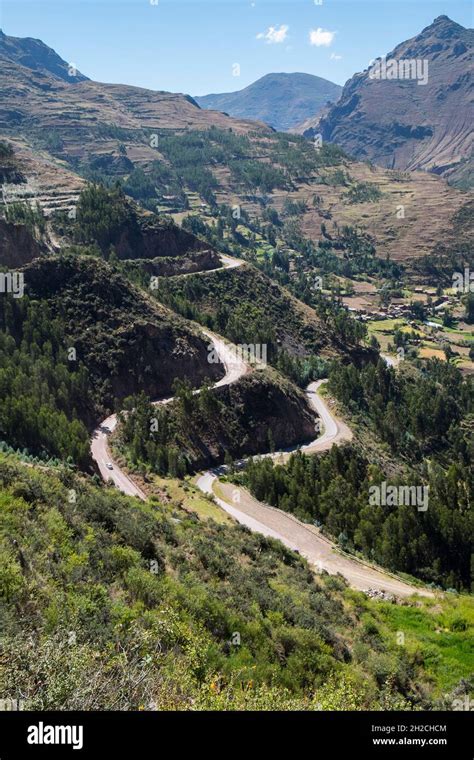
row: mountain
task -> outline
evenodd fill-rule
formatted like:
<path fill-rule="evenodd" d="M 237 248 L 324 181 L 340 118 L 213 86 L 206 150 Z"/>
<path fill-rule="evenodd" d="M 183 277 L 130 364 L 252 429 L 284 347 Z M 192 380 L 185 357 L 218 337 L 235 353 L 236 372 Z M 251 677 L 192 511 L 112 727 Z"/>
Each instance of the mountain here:
<path fill-rule="evenodd" d="M 11 59 L 3 58 L 0 70 L 0 141 L 11 145 L 20 158 L 25 181 L 20 182 L 11 166 L 5 166 L 7 184 L 4 188 L 9 200 L 37 200 L 48 216 L 60 210 L 72 211 L 85 179 L 109 184 L 121 179 L 125 193 L 150 210 L 174 215 L 179 222 L 186 211 L 203 215 L 217 205 L 238 206 L 252 220 L 260 219 L 265 208 L 275 209 L 285 220 L 289 204 L 298 204 L 298 224 L 305 239 L 320 240 L 323 227 L 336 241 L 344 225 L 355 226 L 372 237 L 380 258 L 411 259 L 427 255 L 451 227 L 451 219 L 463 204 L 464 196 L 433 175 L 418 171 L 405 175 L 352 160 L 342 150 L 326 141 L 318 152 L 304 137 L 276 132 L 262 122 L 233 118 L 221 112 L 201 109 L 191 97 L 176 93 L 158 92 L 127 85 L 101 83 L 88 80 L 70 84 L 39 68 L 31 69 Z M 402 196 L 406 201 L 406 218 L 402 224 L 393 216 Z"/>
<path fill-rule="evenodd" d="M 18 38 L 6 35 L 0 29 L 0 59 L 3 65 L 3 59 L 14 62 L 22 66 L 38 73 L 48 74 L 56 79 L 71 83 L 75 83 L 89 80 L 75 68 L 74 63 L 67 63 L 51 48 L 46 45 L 40 40 L 32 38 Z"/>
<path fill-rule="evenodd" d="M 461 186 L 472 186 L 472 124 L 474 115 L 473 100 L 472 66 L 473 30 L 465 28 L 444 16 L 440 16 L 417 36 L 399 45 L 386 56 L 387 64 L 391 59 L 427 61 L 427 84 L 420 84 L 414 79 L 401 79 L 371 78 L 375 70 L 369 68 L 353 76 L 345 85 L 340 100 L 323 114 L 299 126 L 295 132 L 309 136 L 319 132 L 324 139 L 335 143 L 359 160 L 370 160 L 382 166 L 402 170 L 420 169 L 442 175 Z"/>
<path fill-rule="evenodd" d="M 202 108 L 223 111 L 232 116 L 263 121 L 279 131 L 286 131 L 310 116 L 314 116 L 328 101 L 337 102 L 342 90 L 340 86 L 320 77 L 304 73 L 272 73 L 264 76 L 240 91 L 220 94 L 211 94 L 193 98 Z"/>

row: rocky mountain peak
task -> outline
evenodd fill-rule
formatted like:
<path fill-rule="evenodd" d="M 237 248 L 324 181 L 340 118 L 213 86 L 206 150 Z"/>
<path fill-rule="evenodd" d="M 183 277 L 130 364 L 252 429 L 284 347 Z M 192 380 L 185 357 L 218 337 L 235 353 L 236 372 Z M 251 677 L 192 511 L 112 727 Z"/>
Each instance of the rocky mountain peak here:
<path fill-rule="evenodd" d="M 36 72 L 49 75 L 55 79 L 71 84 L 89 80 L 86 76 L 77 70 L 74 63 L 65 61 L 51 48 L 38 39 L 30 38 L 20 38 L 9 36 L 0 29 L 0 57 Z"/>

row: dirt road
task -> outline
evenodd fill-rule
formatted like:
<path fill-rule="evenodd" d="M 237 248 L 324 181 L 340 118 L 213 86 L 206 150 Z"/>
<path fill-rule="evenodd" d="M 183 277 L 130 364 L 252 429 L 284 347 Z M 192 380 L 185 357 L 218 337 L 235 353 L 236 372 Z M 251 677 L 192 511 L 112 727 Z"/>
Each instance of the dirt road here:
<path fill-rule="evenodd" d="M 343 554 L 313 526 L 302 523 L 291 515 L 259 502 L 244 489 L 220 482 L 216 472 L 208 471 L 199 477 L 197 485 L 206 494 L 213 495 L 219 505 L 236 520 L 255 531 L 277 539 L 306 558 L 316 571 L 325 570 L 332 574 L 341 573 L 354 588 L 362 590 L 377 589 L 401 596 L 407 596 L 417 592 L 427 596 L 433 595 L 425 589 L 419 590 L 382 570 L 376 569 Z M 347 425 L 333 415 L 326 402 L 318 393 L 323 379 L 308 385 L 306 393 L 310 407 L 317 413 L 315 429 L 317 435 L 313 441 L 300 448 L 306 454 L 312 454 L 326 450 L 333 446 L 352 439 L 352 433 Z M 112 480 L 116 487 L 125 494 L 146 500 L 146 495 L 113 460 L 108 445 L 108 438 L 117 425 L 117 415 L 113 414 L 104 420 L 94 432 L 91 444 L 91 452 L 104 481 Z M 216 354 L 224 365 L 225 374 L 213 387 L 218 387 L 235 382 L 252 369 L 239 356 L 230 344 L 208 330 L 203 330 Z M 286 461 L 295 448 L 260 456 L 270 456 L 278 462 Z M 224 267 L 231 268 L 242 264 L 237 260 L 222 256 Z M 167 404 L 171 399 L 162 399 L 155 404 Z M 217 485 L 219 491 L 217 495 L 214 489 Z"/>
<path fill-rule="evenodd" d="M 289 548 L 297 551 L 306 558 L 316 572 L 326 571 L 331 574 L 341 573 L 353 588 L 365 591 L 373 589 L 404 597 L 410 596 L 415 592 L 428 596 L 433 596 L 423 588 L 418 589 L 381 570 L 372 567 L 339 552 L 331 541 L 324 537 L 316 527 L 301 522 L 292 515 L 257 501 L 247 490 L 228 483 L 219 482 L 215 473 L 206 472 L 199 479 L 197 484 L 201 490 L 214 496 L 219 506 L 240 523 L 245 525 L 250 529 L 266 536 L 278 539 Z"/>

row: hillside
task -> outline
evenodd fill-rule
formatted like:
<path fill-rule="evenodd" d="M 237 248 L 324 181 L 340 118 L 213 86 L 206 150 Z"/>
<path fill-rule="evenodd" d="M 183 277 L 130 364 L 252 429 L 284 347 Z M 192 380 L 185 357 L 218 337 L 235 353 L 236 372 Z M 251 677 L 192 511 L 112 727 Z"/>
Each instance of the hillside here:
<path fill-rule="evenodd" d="M 175 224 L 169 216 L 161 217 L 146 211 L 135 203 L 119 189 L 110 189 L 96 185 L 87 185 L 71 172 L 41 158 L 36 158 L 16 143 L 0 142 L 0 174 L 4 177 L 2 202 L 0 200 L 0 265 L 20 265 L 45 252 L 56 252 L 61 248 L 77 244 L 94 249 L 106 259 L 113 253 L 117 259 L 161 260 L 155 264 L 156 273 L 190 271 L 197 268 L 210 269 L 220 266 L 218 254 L 196 236 Z"/>
<path fill-rule="evenodd" d="M 266 342 L 269 348 L 269 361 L 278 363 L 278 356 L 285 355 L 297 361 L 309 356 L 318 356 L 324 359 L 339 357 L 350 358 L 357 363 L 369 359 L 369 354 L 359 347 L 343 340 L 329 319 L 295 298 L 286 290 L 249 264 L 245 264 L 238 268 L 211 272 L 202 277 L 198 275 L 181 278 L 161 279 L 155 294 L 157 298 L 179 312 L 194 318 L 220 332 L 231 340 L 238 342 Z"/>
<path fill-rule="evenodd" d="M 0 29 L 0 61 L 11 61 L 38 73 L 46 73 L 54 78 L 70 84 L 89 80 L 86 76 L 74 69 L 74 65 L 66 62 L 51 48 L 44 44 L 41 40 L 30 38 L 18 38 L 5 35 Z"/>
<path fill-rule="evenodd" d="M 408 176 L 352 160 L 327 142 L 318 150 L 301 137 L 276 133 L 259 122 L 242 120 L 199 108 L 192 98 L 175 94 L 150 91 L 130 86 L 110 85 L 87 81 L 70 85 L 44 72 L 39 73 L 10 59 L 5 61 L 0 73 L 0 139 L 11 142 L 28 163 L 27 183 L 8 190 L 15 196 L 38 200 L 51 214 L 56 209 L 71 210 L 77 199 L 82 177 L 111 184 L 121 179 L 125 192 L 147 209 L 171 214 L 179 220 L 189 211 L 202 213 L 214 209 L 217 204 L 236 205 L 256 219 L 269 206 L 281 211 L 286 200 L 305 204 L 299 221 L 303 235 L 313 240 L 321 237 L 321 224 L 334 234 L 337 225 L 354 224 L 373 235 L 380 258 L 415 258 L 430 254 L 437 239 L 446 235 L 453 216 L 464 202 L 464 197 L 435 176 L 415 171 Z M 396 215 L 399 204 L 407 206 L 402 224 Z M 366 183 L 377 185 L 378 192 L 367 192 Z M 43 97 L 47 85 L 48 99 Z"/>
<path fill-rule="evenodd" d="M 387 65 L 391 59 L 428 61 L 427 82 L 421 85 L 416 79 L 393 79 L 371 78 L 371 68 L 354 75 L 345 85 L 339 101 L 319 117 L 299 126 L 296 131 L 308 136 L 320 132 L 323 138 L 339 145 L 360 161 L 369 160 L 387 168 L 412 171 L 419 169 L 442 175 L 459 186 L 473 187 L 472 150 L 472 123 L 474 102 L 472 92 L 471 63 L 473 43 L 473 30 L 465 28 L 444 16 L 439 16 L 417 36 L 400 44 L 386 56 Z"/>
<path fill-rule="evenodd" d="M 19 225 L 12 223 L 0 218 L 0 267 L 16 268 L 20 267 L 30 262 L 35 258 L 39 256 L 41 252 L 41 248 L 31 231 L 24 225 Z"/>
<path fill-rule="evenodd" d="M 305 561 L 278 542 L 252 534 L 245 529 L 198 518 L 185 501 L 182 505 L 157 498 L 146 505 L 66 472 L 27 468 L 0 454 L 1 507 L 0 544 L 2 574 L 0 670 L 5 692 L 23 700 L 25 710 L 57 710 L 350 709 L 431 709 L 469 691 L 469 666 L 467 647 L 471 630 L 472 606 L 467 598 L 450 596 L 431 601 L 374 602 L 361 593 L 348 590 L 342 579 L 324 574 L 315 576 Z M 406 646 L 396 644 L 396 631 L 405 630 Z M 446 646 L 439 648 L 437 634 L 441 627 Z"/>
<path fill-rule="evenodd" d="M 303 73 L 272 73 L 264 76 L 245 88 L 236 92 L 195 96 L 194 99 L 202 108 L 222 111 L 234 117 L 262 121 L 279 131 L 285 131 L 317 113 L 329 102 L 337 102 L 343 88 L 321 77 Z"/>
<path fill-rule="evenodd" d="M 91 382 L 101 388 L 99 399 L 104 408 L 113 406 L 113 401 L 143 389 L 155 399 L 170 393 L 175 377 L 187 377 L 193 385 L 199 386 L 205 379 L 218 378 L 223 371 L 208 363 L 207 341 L 190 325 L 165 308 L 145 296 L 104 263 L 88 257 L 64 256 L 37 260 L 24 269 L 28 298 L 46 301 L 53 314 L 61 318 L 65 328 L 67 338 L 87 367 Z"/>
<path fill-rule="evenodd" d="M 272 370 L 266 369 L 253 372 L 234 383 L 192 395 L 186 386 L 178 388 L 176 401 L 161 408 L 152 407 L 143 397 L 129 401 L 127 414 L 118 432 L 119 449 L 133 466 L 148 465 L 153 472 L 168 474 L 171 451 L 178 452 L 178 474 L 182 475 L 189 471 L 194 472 L 218 464 L 223 464 L 227 457 L 234 459 L 267 451 L 295 446 L 315 438 L 315 422 L 303 393 Z M 157 432 L 150 435 L 150 421 L 157 418 Z"/>
<path fill-rule="evenodd" d="M 125 396 L 144 390 L 154 398 L 170 395 L 175 378 L 186 377 L 191 384 L 200 386 L 205 379 L 218 379 L 222 374 L 222 367 L 208 362 L 207 341 L 189 324 L 130 285 L 106 263 L 89 256 L 70 255 L 39 257 L 21 270 L 24 280 L 25 294 L 21 299 L 8 295 L 0 299 L 0 383 L 2 390 L 0 405 L 0 439 L 17 449 L 24 449 L 36 456 L 69 459 L 85 468 L 90 466 L 89 431 L 107 412 L 116 408 Z"/>

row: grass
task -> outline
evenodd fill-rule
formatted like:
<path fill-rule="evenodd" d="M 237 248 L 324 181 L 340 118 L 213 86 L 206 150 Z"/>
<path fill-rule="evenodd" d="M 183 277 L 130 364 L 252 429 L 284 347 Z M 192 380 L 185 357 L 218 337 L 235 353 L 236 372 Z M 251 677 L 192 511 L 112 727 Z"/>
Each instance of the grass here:
<path fill-rule="evenodd" d="M 418 607 L 411 607 L 381 603 L 377 614 L 386 626 L 386 633 L 390 636 L 400 632 L 405 634 L 405 645 L 409 652 L 423 658 L 424 667 L 436 685 L 438 693 L 445 691 L 462 678 L 468 678 L 472 673 L 474 665 L 474 601 L 471 597 L 446 594 L 441 598 L 434 600 L 421 600 Z"/>
<path fill-rule="evenodd" d="M 443 350 L 431 347 L 425 344 L 424 346 L 420 348 L 419 353 L 420 358 L 426 358 L 424 359 L 433 358 L 437 358 L 444 361 L 446 357 Z"/>
<path fill-rule="evenodd" d="M 410 325 L 404 325 L 404 326 L 400 328 L 400 332 L 405 333 L 411 334 L 414 333 L 420 337 L 424 337 L 426 335 L 425 334 L 420 328 L 414 327 Z"/>
<path fill-rule="evenodd" d="M 184 480 L 161 477 L 156 474 L 153 478 L 153 484 L 168 497 L 173 503 L 178 505 L 187 511 L 195 512 L 200 519 L 212 519 L 221 524 L 232 522 L 231 518 L 221 509 L 204 495 L 195 485 L 198 476 Z"/>
<path fill-rule="evenodd" d="M 347 591 L 347 597 L 356 596 L 364 600 L 364 605 L 371 614 L 379 626 L 380 633 L 385 641 L 396 645 L 399 634 L 404 633 L 404 646 L 410 658 L 422 662 L 432 684 L 435 694 L 439 697 L 461 679 L 471 677 L 474 666 L 474 599 L 466 595 L 459 595 L 451 593 L 439 594 L 433 599 L 418 597 L 413 601 L 396 604 L 385 602 L 371 602 L 359 591 Z M 220 499 L 227 500 L 218 480 L 214 485 L 214 492 Z"/>
<path fill-rule="evenodd" d="M 400 604 L 379 602 L 349 588 L 338 577 L 313 574 L 304 559 L 274 541 L 252 533 L 232 523 L 218 526 L 213 520 L 191 517 L 181 507 L 207 502 L 189 482 L 158 479 L 167 497 L 143 503 L 107 488 L 95 486 L 90 478 L 15 464 L 0 453 L 0 540 L 5 629 L 2 678 L 7 692 L 21 691 L 30 709 L 138 709 L 152 700 L 157 709 L 333 709 L 336 696 L 336 710 L 431 708 L 472 671 L 473 600 L 453 594 L 438 594 L 434 600 L 407 600 Z M 236 630 L 242 635 L 241 647 L 229 650 L 229 635 Z M 397 645 L 397 632 L 405 632 L 404 648 Z M 75 631 L 73 643 L 64 638 L 64 631 Z M 72 486 L 78 503 L 67 501 Z M 152 559 L 158 567 L 150 572 Z"/>
<path fill-rule="evenodd" d="M 394 332 L 396 328 L 401 328 L 407 324 L 404 320 L 396 319 L 388 319 L 384 320 L 375 321 L 368 323 L 369 331 L 388 332 Z"/>

